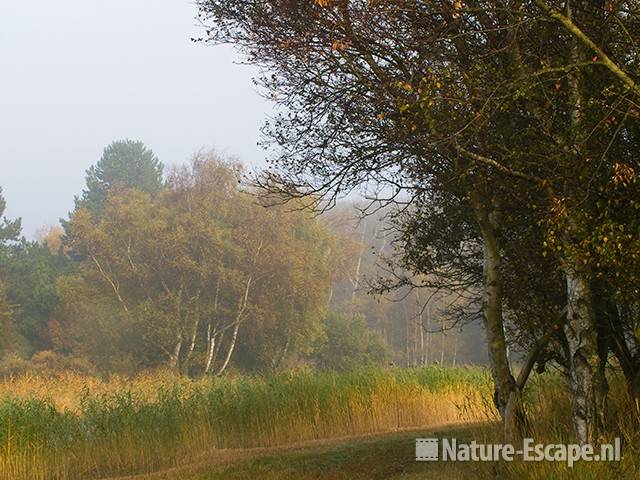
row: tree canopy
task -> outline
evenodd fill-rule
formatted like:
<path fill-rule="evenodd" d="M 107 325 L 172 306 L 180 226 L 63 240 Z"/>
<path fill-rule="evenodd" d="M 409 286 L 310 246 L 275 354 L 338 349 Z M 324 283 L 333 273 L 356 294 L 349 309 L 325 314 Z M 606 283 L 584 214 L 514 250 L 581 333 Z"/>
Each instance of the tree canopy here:
<path fill-rule="evenodd" d="M 95 215 L 104 207 L 110 190 L 115 187 L 124 188 L 133 188 L 153 195 L 162 188 L 164 167 L 152 151 L 141 142 L 126 139 L 113 142 L 105 148 L 101 158 L 97 163 L 89 168 L 86 173 L 86 187 L 81 196 L 76 198 L 76 209 L 85 208 Z"/>
<path fill-rule="evenodd" d="M 100 217 L 95 219 L 88 209 L 78 209 L 69 221 L 70 247 L 84 257 L 75 281 L 65 280 L 63 308 L 78 309 L 77 300 L 88 294 L 118 306 L 121 325 L 110 330 L 117 335 L 123 331 L 135 331 L 140 337 L 135 348 L 126 352 L 142 363 L 167 362 L 172 368 L 193 368 L 221 373 L 228 365 L 240 336 L 245 337 L 241 328 L 251 331 L 242 342 L 245 356 L 267 356 L 274 365 L 283 357 L 313 340 L 314 318 L 323 316 L 331 272 L 325 261 L 330 238 L 310 217 L 284 209 L 267 209 L 238 187 L 239 165 L 224 162 L 211 157 L 197 157 L 189 167 L 170 172 L 166 187 L 152 196 L 140 190 L 112 189 Z M 85 313 L 72 316 L 78 324 L 70 328 L 82 331 L 93 320 L 90 306 Z"/>
<path fill-rule="evenodd" d="M 543 368 L 552 351 L 564 367 L 574 392 L 574 425 L 581 442 L 592 440 L 603 429 L 607 388 L 604 367 L 610 352 L 622 363 L 630 384 L 640 365 L 639 341 L 622 312 L 622 293 L 638 290 L 618 280 L 636 271 L 636 192 L 638 114 L 637 55 L 639 8 L 636 2 L 534 1 L 517 2 L 481 1 L 442 2 L 397 0 L 377 2 L 342 0 L 277 2 L 200 0 L 200 16 L 209 27 L 205 41 L 234 43 L 267 72 L 259 82 L 279 106 L 279 115 L 265 127 L 266 137 L 281 147 L 268 179 L 272 189 L 297 195 L 324 194 L 330 200 L 363 184 L 378 202 L 399 204 L 399 225 L 405 247 L 398 262 L 417 276 L 412 279 L 403 274 L 397 285 L 473 291 L 487 332 L 497 407 L 509 436 L 516 429 L 517 397 L 534 363 Z M 530 353 L 523 373 L 515 380 L 507 356 L 506 330 Z M 530 274 L 552 279 L 538 294 L 528 279 Z M 612 267 L 621 258 L 628 252 L 624 269 Z M 505 282 L 528 286 L 526 293 Z"/>

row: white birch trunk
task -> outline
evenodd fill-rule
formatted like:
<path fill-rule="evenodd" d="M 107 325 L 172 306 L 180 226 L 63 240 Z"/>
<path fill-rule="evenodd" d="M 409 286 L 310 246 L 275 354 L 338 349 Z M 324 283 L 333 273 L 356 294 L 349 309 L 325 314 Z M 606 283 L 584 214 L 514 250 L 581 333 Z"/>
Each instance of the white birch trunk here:
<path fill-rule="evenodd" d="M 216 346 L 216 331 L 212 324 L 213 321 L 210 317 L 207 327 L 207 353 L 205 363 L 205 374 L 208 374 L 211 370 L 214 358 L 214 354 Z M 216 283 L 216 287 L 214 299 L 214 305 L 213 314 L 217 316 L 219 295 L 221 280 L 219 275 Z"/>
<path fill-rule="evenodd" d="M 597 346 L 597 332 L 589 283 L 580 273 L 570 269 L 565 269 L 568 296 L 567 321 L 564 328 L 570 355 L 570 374 L 573 397 L 572 408 L 572 421 L 579 442 L 583 444 L 592 443 L 604 426 L 604 415 L 606 408 L 606 396 L 607 386 Z"/>
<path fill-rule="evenodd" d="M 211 370 L 212 364 L 214 357 L 214 353 L 216 345 L 215 335 L 210 335 L 209 338 L 207 352 L 205 367 L 205 374 L 208 374 Z"/>
<path fill-rule="evenodd" d="M 445 327 L 444 316 L 441 321 L 441 350 L 440 365 L 444 365 L 445 351 Z"/>
<path fill-rule="evenodd" d="M 187 353 L 185 357 L 185 361 L 184 363 L 187 369 L 188 369 L 191 358 L 196 345 L 198 329 L 199 325 L 199 317 L 195 317 L 197 318 L 194 320 L 192 336 L 191 337 Z"/>
<path fill-rule="evenodd" d="M 247 306 L 249 294 L 252 282 L 252 275 L 247 280 L 244 293 L 239 305 L 235 321 L 235 324 L 230 345 L 223 363 L 217 373 L 217 375 L 221 375 L 227 367 L 229 363 L 236 345 L 237 337 L 242 317 Z"/>
<path fill-rule="evenodd" d="M 502 312 L 502 277 L 501 254 L 498 233 L 498 216 L 497 212 L 489 210 L 482 198 L 473 193 L 472 199 L 477 221 L 483 241 L 483 293 L 482 304 L 483 320 L 487 336 L 489 358 L 494 385 L 494 402 L 503 422 L 504 437 L 506 441 L 512 441 L 517 435 L 518 428 L 516 416 L 517 404 L 517 387 L 509 365 Z"/>
<path fill-rule="evenodd" d="M 236 343 L 238 333 L 240 324 L 239 322 L 236 322 L 233 332 L 230 345 L 223 363 L 219 369 L 216 375 L 220 375 L 224 372 L 228 365 L 232 356 Z"/>
<path fill-rule="evenodd" d="M 170 358 L 169 363 L 169 368 L 178 370 L 180 361 L 180 355 L 182 347 L 183 342 L 182 335 L 179 335 Z"/>

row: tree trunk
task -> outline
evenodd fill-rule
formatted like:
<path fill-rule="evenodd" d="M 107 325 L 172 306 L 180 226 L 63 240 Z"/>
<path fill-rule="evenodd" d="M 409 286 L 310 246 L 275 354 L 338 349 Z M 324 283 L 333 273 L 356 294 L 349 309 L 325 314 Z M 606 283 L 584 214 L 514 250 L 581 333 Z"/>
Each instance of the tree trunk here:
<path fill-rule="evenodd" d="M 286 338 L 285 344 L 281 353 L 275 361 L 273 365 L 274 365 L 274 370 L 276 371 L 280 369 L 286 359 L 287 354 L 290 346 L 291 340 L 291 335 L 288 331 Z"/>
<path fill-rule="evenodd" d="M 208 374 L 211 370 L 212 364 L 214 357 L 214 353 L 216 345 L 215 334 L 212 335 L 209 331 L 208 335 L 209 341 L 208 339 L 207 353 L 205 365 L 205 374 Z"/>
<path fill-rule="evenodd" d="M 425 328 L 424 321 L 424 308 L 420 300 L 419 290 L 414 290 L 416 298 L 416 303 L 419 310 L 419 365 L 424 367 L 425 363 L 425 345 L 424 332 Z"/>
<path fill-rule="evenodd" d="M 419 358 L 419 328 L 420 328 L 418 323 L 414 321 L 413 330 L 413 351 L 412 358 L 413 366 L 418 366 L 420 361 Z"/>
<path fill-rule="evenodd" d="M 514 440 L 518 435 L 520 429 L 517 420 L 517 390 L 515 380 L 511 372 L 507 354 L 507 349 L 502 312 L 502 279 L 500 246 L 497 231 L 498 214 L 494 211 L 490 212 L 479 198 L 474 194 L 473 198 L 476 217 L 483 241 L 483 293 L 482 304 L 483 320 L 487 335 L 489 358 L 494 385 L 494 402 L 503 422 L 504 436 L 506 441 Z"/>
<path fill-rule="evenodd" d="M 567 284 L 567 320 L 564 329 L 569 349 L 570 359 L 570 377 L 573 396 L 572 409 L 572 420 L 577 437 L 581 444 L 592 443 L 603 430 L 606 407 L 607 387 L 606 378 L 604 374 L 604 365 L 598 351 L 597 331 L 590 287 L 589 283 L 581 272 L 567 267 L 565 273 Z"/>
<path fill-rule="evenodd" d="M 190 361 L 195 348 L 196 343 L 199 324 L 199 317 L 194 320 L 193 330 L 191 338 L 185 359 L 184 364 L 186 370 L 188 370 L 190 365 Z"/>
<path fill-rule="evenodd" d="M 217 336 L 216 328 L 213 327 L 213 321 L 210 317 L 207 327 L 207 353 L 205 363 L 205 368 L 204 373 L 208 374 L 211 370 L 214 358 L 214 354 L 216 346 L 216 334 Z M 216 288 L 215 292 L 213 313 L 217 318 L 219 295 L 221 280 L 220 275 L 216 282 Z"/>
<path fill-rule="evenodd" d="M 253 279 L 250 275 L 246 283 L 244 293 L 239 303 L 233 332 L 231 342 L 224 361 L 217 373 L 217 375 L 222 374 L 228 365 L 236 345 L 237 337 L 242 317 L 247 306 L 249 294 Z"/>
<path fill-rule="evenodd" d="M 454 332 L 454 346 L 453 353 L 452 366 L 455 367 L 456 365 L 457 357 L 458 341 L 458 337 L 457 333 Z"/>
<path fill-rule="evenodd" d="M 405 361 L 406 367 L 410 367 L 410 346 L 409 348 L 410 340 L 410 327 L 409 322 L 410 322 L 406 307 L 406 304 L 404 308 L 405 314 Z"/>
<path fill-rule="evenodd" d="M 425 361 L 426 365 L 431 364 L 432 360 L 432 342 L 431 321 L 431 317 L 432 309 L 431 304 L 427 309 L 427 321 L 426 319 L 427 327 L 426 349 L 425 354 Z"/>
<path fill-rule="evenodd" d="M 352 284 L 351 309 L 351 314 L 353 315 L 355 311 L 355 302 L 356 296 L 358 292 L 360 283 L 360 272 L 362 263 L 362 259 L 365 251 L 365 244 L 364 246 L 366 231 L 366 224 L 363 224 L 363 229 L 361 237 L 361 247 L 356 266 L 354 277 L 351 282 Z"/>
<path fill-rule="evenodd" d="M 444 365 L 445 353 L 445 324 L 444 317 L 442 317 L 441 322 L 441 348 L 440 365 Z"/>
<path fill-rule="evenodd" d="M 420 365 L 423 366 L 425 365 L 425 350 L 424 331 L 424 327 L 421 321 L 420 326 Z"/>
<path fill-rule="evenodd" d="M 239 330 L 240 322 L 236 322 L 227 354 L 223 363 L 217 373 L 217 375 L 221 375 L 224 372 L 228 365 L 232 356 L 233 352 L 235 348 L 238 332 Z"/>
<path fill-rule="evenodd" d="M 216 363 L 216 361 L 224 343 L 225 333 L 223 330 L 219 335 L 219 337 L 216 341 L 214 338 L 214 347 L 211 362 L 211 368 L 213 371 L 213 367 Z"/>
<path fill-rule="evenodd" d="M 606 401 L 606 380 L 604 374 L 604 367 L 598 352 L 597 326 L 590 283 L 580 268 L 574 268 L 575 264 L 569 259 L 564 269 L 567 285 L 567 320 L 564 329 L 568 347 L 571 385 L 573 395 L 572 404 L 572 421 L 577 438 L 581 444 L 592 443 L 604 426 L 604 413 Z M 582 98 L 581 87 L 582 78 L 580 69 L 574 69 L 568 77 L 568 90 L 569 100 L 574 106 L 571 118 L 571 126 L 576 138 L 574 148 L 579 149 L 581 140 L 587 133 L 583 131 L 581 123 L 584 117 L 585 103 Z M 589 57 L 575 38 L 569 44 L 571 61 L 576 64 Z M 572 24 L 574 12 L 572 2 L 567 2 L 562 17 Z"/>
<path fill-rule="evenodd" d="M 180 355 L 182 347 L 183 341 L 182 335 L 179 335 L 178 337 L 172 353 L 169 360 L 169 368 L 171 369 L 178 370 L 180 363 Z"/>

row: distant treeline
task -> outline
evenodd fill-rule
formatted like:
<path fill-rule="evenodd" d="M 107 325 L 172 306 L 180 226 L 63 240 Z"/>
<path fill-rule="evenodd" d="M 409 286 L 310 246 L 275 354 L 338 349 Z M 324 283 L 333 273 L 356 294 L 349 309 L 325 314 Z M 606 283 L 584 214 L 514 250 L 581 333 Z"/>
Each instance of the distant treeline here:
<path fill-rule="evenodd" d="M 48 352 L 47 361 L 57 358 L 60 366 L 89 365 L 102 372 L 128 372 L 163 365 L 189 373 L 220 374 L 231 366 L 248 371 L 268 371 L 303 363 L 341 371 L 365 364 L 391 362 L 402 365 L 466 361 L 469 348 L 456 331 L 433 333 L 421 327 L 431 322 L 435 332 L 441 327 L 432 309 L 422 316 L 419 295 L 399 300 L 370 296 L 368 280 L 376 275 L 380 256 L 390 251 L 381 216 L 358 222 L 355 207 L 345 204 L 318 218 L 306 200 L 279 201 L 246 184 L 242 166 L 210 154 L 197 155 L 188 164 L 165 173 L 163 164 L 140 142 L 125 140 L 109 144 L 100 160 L 86 172 L 86 188 L 75 200 L 75 208 L 60 225 L 42 229 L 34 242 L 21 237 L 20 221 L 5 220 L 0 231 L 0 310 L 2 317 L 1 371 L 14 374 L 42 364 L 40 352 Z M 27 362 L 36 353 L 33 364 Z"/>

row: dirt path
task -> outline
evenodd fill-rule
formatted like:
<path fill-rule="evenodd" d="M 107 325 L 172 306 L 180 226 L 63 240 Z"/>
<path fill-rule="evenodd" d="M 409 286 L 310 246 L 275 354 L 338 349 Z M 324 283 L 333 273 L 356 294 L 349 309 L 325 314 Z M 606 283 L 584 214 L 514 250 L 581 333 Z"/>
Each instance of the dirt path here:
<path fill-rule="evenodd" d="M 360 435 L 356 435 L 336 438 L 313 440 L 273 447 L 265 447 L 241 449 L 217 449 L 205 452 L 195 462 L 151 473 L 119 477 L 112 477 L 102 480 L 145 480 L 178 479 L 222 468 L 237 462 L 254 459 L 281 453 L 304 452 L 322 452 L 333 448 L 356 443 L 364 444 L 415 432 L 422 434 L 443 432 L 455 427 L 478 427 L 481 423 L 450 422 L 441 424 Z"/>

